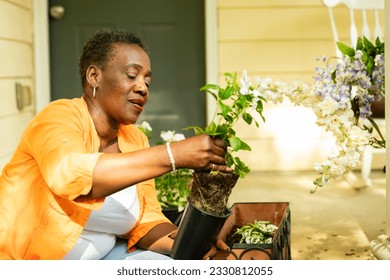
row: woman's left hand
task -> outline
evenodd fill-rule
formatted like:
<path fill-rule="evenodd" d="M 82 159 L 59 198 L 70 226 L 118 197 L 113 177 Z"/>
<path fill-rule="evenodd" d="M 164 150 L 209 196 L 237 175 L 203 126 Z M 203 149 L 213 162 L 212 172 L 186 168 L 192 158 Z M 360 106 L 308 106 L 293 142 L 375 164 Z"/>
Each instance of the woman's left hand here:
<path fill-rule="evenodd" d="M 226 252 L 230 252 L 230 248 L 222 239 L 218 239 L 215 244 L 216 245 L 213 245 L 209 251 L 204 255 L 203 260 L 209 260 L 213 259 L 218 252 L 218 250 L 221 250 Z"/>
<path fill-rule="evenodd" d="M 222 239 L 218 239 L 215 243 L 215 245 L 212 245 L 212 246 L 208 252 L 203 256 L 203 260 L 209 260 L 213 259 L 218 252 L 218 250 L 221 250 L 226 252 L 230 252 L 230 248 Z M 169 235 L 170 238 L 175 239 L 177 235 L 178 231 L 177 229 L 170 234 Z"/>

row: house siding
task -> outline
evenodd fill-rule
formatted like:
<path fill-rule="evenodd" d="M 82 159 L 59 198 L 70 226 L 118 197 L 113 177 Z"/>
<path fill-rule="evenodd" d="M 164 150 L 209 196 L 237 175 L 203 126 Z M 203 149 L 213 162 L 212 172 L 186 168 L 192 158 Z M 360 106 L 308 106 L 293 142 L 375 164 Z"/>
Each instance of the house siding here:
<path fill-rule="evenodd" d="M 0 100 L 0 130 L 2 134 L 0 138 L 0 170 L 10 158 L 18 143 L 23 129 L 35 114 L 34 97 L 34 63 L 33 54 L 34 50 L 33 39 L 33 26 L 32 21 L 33 17 L 32 4 L 31 0 L 15 0 L 11 1 L 0 0 Z M 17 82 L 30 90 L 31 96 L 31 104 L 26 106 L 20 110 L 17 107 L 15 86 Z"/>

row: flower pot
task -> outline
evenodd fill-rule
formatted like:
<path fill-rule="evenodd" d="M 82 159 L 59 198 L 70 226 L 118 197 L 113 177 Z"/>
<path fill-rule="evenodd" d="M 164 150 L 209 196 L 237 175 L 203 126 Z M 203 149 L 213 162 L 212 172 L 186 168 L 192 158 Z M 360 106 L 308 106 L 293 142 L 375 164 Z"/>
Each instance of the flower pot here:
<path fill-rule="evenodd" d="M 165 216 L 175 225 L 179 225 L 181 218 L 183 214 L 183 210 L 181 211 L 179 211 L 177 207 L 171 207 L 167 208 L 163 208 L 162 211 Z"/>
<path fill-rule="evenodd" d="M 244 225 L 256 221 L 268 221 L 279 227 L 272 239 L 272 243 L 255 244 L 235 243 L 226 243 L 231 248 L 230 252 L 219 251 L 213 259 L 226 260 L 291 260 L 290 235 L 290 231 L 291 231 L 289 203 L 287 202 L 262 202 L 258 203 L 254 202 L 248 202 L 246 203 L 235 203 L 230 209 L 232 214 L 228 218 L 224 224 L 217 238 L 219 238 L 226 242 L 230 234 L 236 229 Z"/>
<path fill-rule="evenodd" d="M 201 260 L 210 249 L 227 218 L 231 213 L 229 209 L 226 210 L 226 214 L 222 216 L 217 216 L 209 214 L 195 207 L 190 203 L 188 203 L 185 209 L 179 226 L 177 235 L 174 241 L 171 253 L 171 257 L 174 259 L 183 260 Z"/>

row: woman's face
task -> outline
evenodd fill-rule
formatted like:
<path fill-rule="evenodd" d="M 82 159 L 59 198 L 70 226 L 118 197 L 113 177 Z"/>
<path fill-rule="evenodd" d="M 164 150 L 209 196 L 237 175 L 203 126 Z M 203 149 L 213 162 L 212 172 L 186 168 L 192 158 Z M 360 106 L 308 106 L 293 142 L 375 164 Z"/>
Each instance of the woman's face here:
<path fill-rule="evenodd" d="M 123 43 L 118 43 L 114 45 L 111 56 L 106 65 L 101 71 L 101 76 L 96 96 L 102 109 L 111 122 L 121 124 L 135 124 L 144 107 L 148 100 L 149 94 L 148 90 L 151 80 L 151 66 L 149 57 L 145 51 L 137 45 L 131 45 Z"/>

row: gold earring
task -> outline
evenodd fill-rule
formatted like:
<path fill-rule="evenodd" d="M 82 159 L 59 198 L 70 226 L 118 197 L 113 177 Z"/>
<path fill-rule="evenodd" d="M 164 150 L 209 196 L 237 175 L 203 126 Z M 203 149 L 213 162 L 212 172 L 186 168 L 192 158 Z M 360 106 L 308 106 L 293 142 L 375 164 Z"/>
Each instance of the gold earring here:
<path fill-rule="evenodd" d="M 96 98 L 96 87 L 93 87 L 93 97 Z"/>

